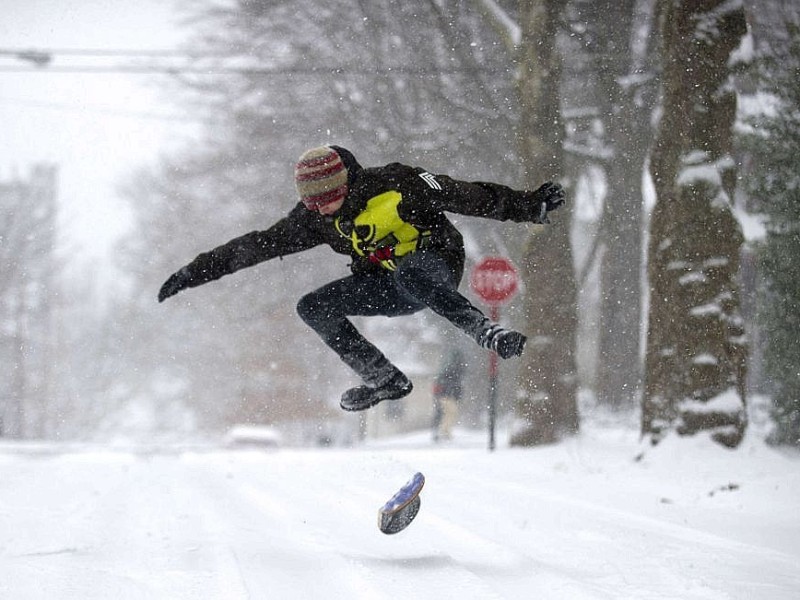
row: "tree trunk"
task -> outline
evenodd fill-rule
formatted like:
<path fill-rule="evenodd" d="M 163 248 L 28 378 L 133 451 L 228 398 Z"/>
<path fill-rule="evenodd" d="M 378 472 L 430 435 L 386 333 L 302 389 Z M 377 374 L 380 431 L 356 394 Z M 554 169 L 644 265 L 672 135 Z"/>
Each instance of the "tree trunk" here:
<path fill-rule="evenodd" d="M 663 110 L 651 163 L 657 198 L 652 218 L 649 257 L 650 311 L 646 358 L 646 378 L 642 412 L 642 432 L 655 444 L 673 429 L 683 436 L 707 430 L 717 442 L 733 448 L 741 441 L 746 425 L 744 382 L 746 351 L 737 290 L 738 255 L 743 238 L 730 203 L 736 168 L 730 155 L 732 130 L 736 112 L 736 97 L 729 84 L 728 60 L 747 30 L 742 5 L 721 0 L 688 1 L 664 0 L 661 4 L 661 30 L 663 42 Z"/>
<path fill-rule="evenodd" d="M 528 344 L 522 359 L 518 377 L 516 414 L 519 424 L 511 439 L 511 444 L 527 446 L 554 442 L 563 435 L 578 432 L 578 416 L 576 398 L 577 377 L 574 352 L 577 326 L 577 294 L 570 242 L 570 209 L 567 205 L 553 215 L 553 225 L 536 226 L 526 246 L 520 265 L 521 274 L 526 284 L 524 303 Z M 520 20 L 522 30 L 519 93 L 521 104 L 520 143 L 526 186 L 532 189 L 549 179 L 557 179 L 562 171 L 562 139 L 559 103 L 560 63 L 555 44 L 559 13 L 565 3 L 560 0 L 529 0 L 520 3 Z"/>
<path fill-rule="evenodd" d="M 649 100 L 646 57 L 650 44 L 638 56 L 633 47 L 636 0 L 622 0 L 617 3 L 601 7 L 597 16 L 603 30 L 599 76 L 600 100 L 609 143 L 613 153 L 607 168 L 608 188 L 600 230 L 602 246 L 599 349 L 596 392 L 599 402 L 616 409 L 632 409 L 641 384 L 642 372 L 640 349 L 642 254 L 643 234 L 642 179 L 647 153 L 652 138 L 649 119 L 653 103 Z"/>

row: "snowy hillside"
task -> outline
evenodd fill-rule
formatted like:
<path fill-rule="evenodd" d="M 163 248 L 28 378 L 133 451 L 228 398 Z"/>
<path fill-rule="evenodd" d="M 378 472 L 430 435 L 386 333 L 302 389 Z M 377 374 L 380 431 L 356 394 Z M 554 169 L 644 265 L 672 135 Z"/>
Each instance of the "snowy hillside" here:
<path fill-rule="evenodd" d="M 530 450 L 501 448 L 487 453 L 483 433 L 460 431 L 450 447 L 432 446 L 427 434 L 344 450 L 234 450 L 211 448 L 158 450 L 5 445 L 0 449 L 0 597 L 12 599 L 347 599 L 609 599 L 796 600 L 800 593 L 800 457 L 777 452 L 750 438 L 734 453 L 701 440 L 670 440 L 636 460 L 642 450 L 633 431 L 595 429 L 554 447 Z M 387 537 L 376 529 L 377 508 L 417 469 L 427 475 L 420 514 L 406 531 Z"/>

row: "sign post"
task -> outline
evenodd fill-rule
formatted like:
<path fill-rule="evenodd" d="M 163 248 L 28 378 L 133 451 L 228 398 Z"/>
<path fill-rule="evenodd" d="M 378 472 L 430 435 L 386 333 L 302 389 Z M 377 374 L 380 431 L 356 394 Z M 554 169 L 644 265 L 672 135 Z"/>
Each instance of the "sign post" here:
<path fill-rule="evenodd" d="M 491 321 L 495 322 L 499 321 L 499 307 L 509 301 L 518 290 L 519 279 L 516 269 L 511 261 L 503 257 L 487 257 L 480 261 L 471 272 L 470 283 L 472 289 L 489 307 Z M 489 400 L 488 404 L 489 428 L 489 450 L 493 452 L 495 445 L 498 362 L 498 357 L 493 351 L 489 357 Z"/>

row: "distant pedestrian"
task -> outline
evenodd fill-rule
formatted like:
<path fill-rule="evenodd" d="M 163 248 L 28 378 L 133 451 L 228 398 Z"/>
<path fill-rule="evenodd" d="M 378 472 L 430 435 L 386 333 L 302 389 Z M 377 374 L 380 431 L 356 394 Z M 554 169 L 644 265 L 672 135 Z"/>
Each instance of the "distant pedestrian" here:
<path fill-rule="evenodd" d="M 452 430 L 458 418 L 459 407 L 463 391 L 463 375 L 466 367 L 461 350 L 453 348 L 444 358 L 433 384 L 434 420 L 433 424 L 434 430 L 433 436 L 435 441 L 447 441 L 452 439 Z"/>

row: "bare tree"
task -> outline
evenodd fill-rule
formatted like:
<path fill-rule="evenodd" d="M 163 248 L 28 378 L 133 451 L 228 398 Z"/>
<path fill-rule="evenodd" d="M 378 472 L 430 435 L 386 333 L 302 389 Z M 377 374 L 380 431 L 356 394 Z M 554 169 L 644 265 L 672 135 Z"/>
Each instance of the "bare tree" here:
<path fill-rule="evenodd" d="M 641 285 L 643 266 L 643 175 L 652 138 L 651 118 L 657 79 L 653 66 L 652 17 L 654 0 L 622 0 L 611 4 L 585 0 L 571 0 L 565 18 L 568 29 L 562 43 L 569 61 L 565 63 L 562 87 L 562 107 L 565 123 L 566 171 L 578 178 L 602 179 L 606 191 L 601 198 L 596 186 L 588 199 L 602 209 L 597 223 L 587 217 L 579 221 L 573 235 L 592 243 L 575 249 L 579 256 L 578 279 L 581 300 L 586 310 L 582 326 L 582 364 L 588 385 L 594 388 L 599 402 L 608 407 L 630 410 L 641 387 L 642 362 L 640 349 Z"/>
<path fill-rule="evenodd" d="M 516 408 L 519 426 L 512 436 L 511 444 L 525 446 L 554 442 L 562 436 L 577 432 L 579 425 L 576 394 L 577 384 L 575 349 L 577 326 L 577 294 L 569 232 L 571 209 L 567 207 L 554 217 L 555 224 L 545 227 L 537 226 L 530 237 L 521 260 L 521 272 L 526 284 L 524 303 L 526 326 L 529 342 L 523 357 L 517 381 Z M 524 168 L 524 184 L 531 188 L 545 179 L 559 179 L 563 173 L 562 134 L 559 100 L 561 60 L 556 44 L 561 12 L 567 2 L 560 0 L 527 0 L 520 3 L 519 17 L 521 25 L 519 92 L 521 116 L 518 134 Z"/>
<path fill-rule="evenodd" d="M 599 345 L 597 396 L 600 403 L 620 409 L 631 409 L 641 388 L 642 370 L 640 347 L 640 325 L 642 321 L 641 291 L 643 247 L 643 175 L 652 135 L 650 117 L 653 106 L 652 82 L 654 76 L 650 62 L 652 47 L 648 14 L 650 6 L 634 0 L 627 0 L 601 6 L 599 17 L 603 27 L 598 75 L 603 103 L 602 113 L 612 154 L 606 168 L 608 187 L 600 228 L 602 246 Z"/>
<path fill-rule="evenodd" d="M 51 316 L 52 284 L 55 267 L 54 252 L 57 178 L 55 166 L 39 165 L 32 169 L 29 180 L 16 180 L 0 186 L 0 204 L 2 208 L 0 225 L 0 351 L 6 374 L 0 387 L 0 435 L 19 437 L 41 435 L 47 427 L 48 394 L 52 391 L 50 376 L 51 353 L 53 349 L 53 332 Z"/>
<path fill-rule="evenodd" d="M 732 448 L 739 444 L 746 426 L 744 379 L 746 350 L 737 289 L 738 258 L 743 237 L 730 205 L 736 172 L 731 153 L 733 124 L 736 113 L 736 97 L 729 78 L 729 58 L 747 30 L 742 3 L 719 0 L 663 0 L 660 4 L 660 25 L 663 44 L 662 115 L 650 165 L 658 199 L 652 217 L 649 251 L 650 308 L 646 358 L 646 380 L 642 411 L 642 431 L 654 444 L 672 430 L 685 435 L 709 430 L 716 441 Z"/>

